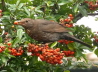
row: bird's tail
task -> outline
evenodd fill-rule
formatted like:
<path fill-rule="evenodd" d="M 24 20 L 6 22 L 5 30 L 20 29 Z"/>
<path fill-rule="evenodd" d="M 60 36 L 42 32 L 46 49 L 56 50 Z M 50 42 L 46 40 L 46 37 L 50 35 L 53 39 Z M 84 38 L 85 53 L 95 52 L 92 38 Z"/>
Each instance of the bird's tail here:
<path fill-rule="evenodd" d="M 63 37 L 67 40 L 74 41 L 82 44 L 90 48 L 92 48 L 92 46 L 78 39 L 73 36 L 69 35 L 71 34 L 67 34 Z"/>

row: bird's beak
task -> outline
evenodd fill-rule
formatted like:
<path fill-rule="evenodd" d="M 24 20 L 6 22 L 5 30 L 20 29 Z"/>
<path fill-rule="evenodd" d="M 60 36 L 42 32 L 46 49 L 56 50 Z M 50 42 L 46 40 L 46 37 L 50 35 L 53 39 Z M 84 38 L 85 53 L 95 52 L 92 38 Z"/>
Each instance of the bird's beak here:
<path fill-rule="evenodd" d="M 14 24 L 17 25 L 22 25 L 24 23 L 20 21 L 15 21 Z"/>

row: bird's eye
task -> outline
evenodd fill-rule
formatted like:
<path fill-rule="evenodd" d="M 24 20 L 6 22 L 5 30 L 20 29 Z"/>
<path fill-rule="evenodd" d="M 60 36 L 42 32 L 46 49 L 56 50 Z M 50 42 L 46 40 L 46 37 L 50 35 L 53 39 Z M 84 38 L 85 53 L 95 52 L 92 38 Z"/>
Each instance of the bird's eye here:
<path fill-rule="evenodd" d="M 26 22 L 28 22 L 27 19 Z"/>

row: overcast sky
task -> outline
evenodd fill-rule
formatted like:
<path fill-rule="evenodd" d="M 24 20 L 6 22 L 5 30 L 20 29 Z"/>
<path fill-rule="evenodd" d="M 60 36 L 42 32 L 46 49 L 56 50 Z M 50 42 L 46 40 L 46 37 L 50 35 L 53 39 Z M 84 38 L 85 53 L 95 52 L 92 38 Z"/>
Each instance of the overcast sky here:
<path fill-rule="evenodd" d="M 98 17 L 98 16 L 92 16 L 94 17 L 90 16 L 87 16 L 89 17 L 84 17 L 77 22 L 77 24 L 80 24 L 78 25 L 84 24 L 84 25 L 89 27 L 92 28 L 93 33 L 94 31 L 97 32 L 98 30 L 98 21 L 95 21 L 95 17 Z"/>

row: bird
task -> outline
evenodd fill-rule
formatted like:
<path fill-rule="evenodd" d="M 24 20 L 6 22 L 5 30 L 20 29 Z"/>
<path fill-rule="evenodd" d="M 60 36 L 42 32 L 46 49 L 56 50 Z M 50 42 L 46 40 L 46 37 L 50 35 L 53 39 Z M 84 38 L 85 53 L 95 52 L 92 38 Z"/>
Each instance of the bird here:
<path fill-rule="evenodd" d="M 70 30 L 69 30 L 65 27 L 59 23 L 57 22 L 47 20 L 43 19 L 38 19 L 24 18 L 25 19 L 21 19 L 21 20 L 17 22 L 17 25 L 22 25 L 20 26 L 24 27 L 25 30 L 28 35 L 35 40 L 46 43 L 53 42 L 61 40 L 68 40 L 77 42 L 86 46 L 90 48 L 92 47 L 92 46 L 88 44 L 73 36 L 69 34 Z"/>

